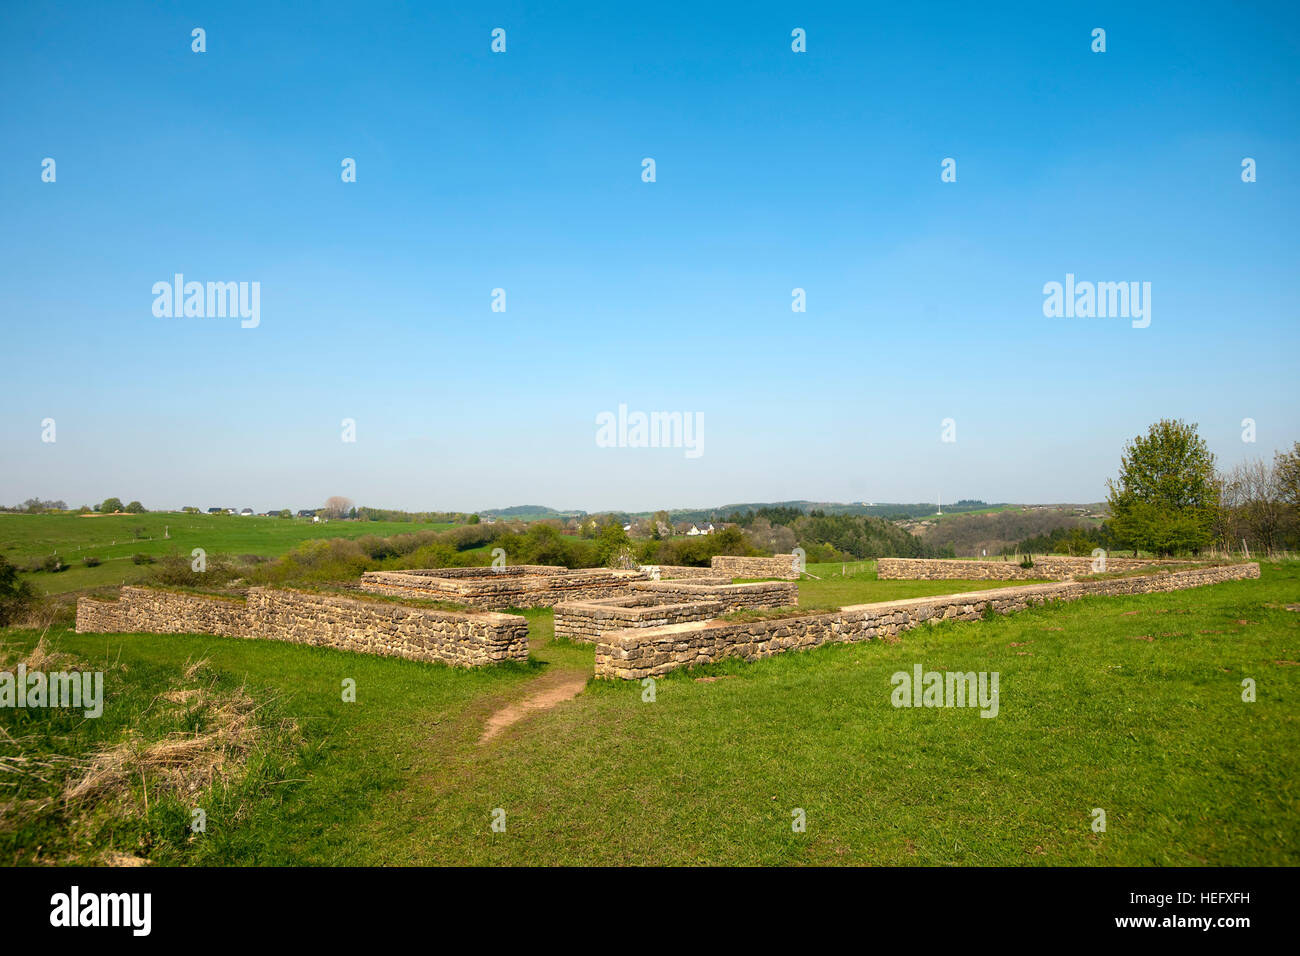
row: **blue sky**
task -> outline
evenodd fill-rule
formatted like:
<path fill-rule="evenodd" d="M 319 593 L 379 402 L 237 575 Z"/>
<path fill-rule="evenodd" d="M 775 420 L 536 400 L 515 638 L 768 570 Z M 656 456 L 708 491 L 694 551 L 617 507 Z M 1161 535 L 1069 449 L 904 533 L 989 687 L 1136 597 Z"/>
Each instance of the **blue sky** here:
<path fill-rule="evenodd" d="M 1300 14 L 1294 4 L 1016 4 L 1012 5 L 598 4 L 219 4 L 183 5 L 9 4 L 0 14 L 0 322 L 3 328 L 0 500 L 137 498 L 149 506 L 309 507 L 336 493 L 376 506 L 469 510 L 529 502 L 589 510 L 703 506 L 753 499 L 1099 501 L 1125 442 L 1162 416 L 1193 420 L 1224 464 L 1272 453 L 1300 438 L 1300 307 L 1297 303 Z M 1122 318 L 1044 318 L 1042 286 L 1069 273 L 1090 281 L 1150 281 L 1153 321 L 1143 330 Z M 261 320 L 154 317 L 152 286 L 180 272 L 189 280 L 260 282 Z M 689 412 L 702 418 L 703 450 L 597 447 L 595 417 L 624 403 L 632 410 Z M 1242 157 L 1256 159 L 1258 182 L 1241 182 Z M 357 182 L 340 181 L 342 158 L 357 160 Z M 939 181 L 944 157 L 957 160 L 957 182 Z M 807 30 L 807 53 L 791 52 L 793 28 Z M 207 52 L 191 52 L 192 28 L 206 29 Z M 792 288 L 806 289 L 807 312 L 791 312 Z M 506 53 L 489 50 L 494 27 L 506 29 Z M 41 182 L 42 158 L 56 159 L 56 182 Z M 1091 52 L 1093 28 L 1106 29 L 1106 53 Z M 1257 442 L 1242 442 L 1242 418 L 1256 420 Z M 642 182 L 642 158 L 655 158 L 657 181 Z M 506 289 L 506 312 L 491 311 L 492 289 Z M 956 442 L 941 442 L 942 419 L 956 420 Z M 342 419 L 356 420 L 356 442 L 341 441 Z M 44 418 L 56 420 L 56 442 L 41 441 Z"/>

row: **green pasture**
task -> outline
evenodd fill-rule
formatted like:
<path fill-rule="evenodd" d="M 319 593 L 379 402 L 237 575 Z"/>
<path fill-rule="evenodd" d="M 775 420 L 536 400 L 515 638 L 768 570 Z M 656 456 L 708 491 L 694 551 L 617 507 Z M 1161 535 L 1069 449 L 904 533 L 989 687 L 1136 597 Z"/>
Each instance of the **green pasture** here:
<path fill-rule="evenodd" d="M 0 553 L 20 567 L 56 553 L 70 568 L 58 573 L 38 572 L 25 576 L 46 594 L 56 594 L 142 580 L 148 573 L 148 566 L 133 563 L 136 553 L 156 557 L 168 554 L 190 555 L 196 547 L 210 554 L 277 556 L 306 540 L 321 538 L 355 538 L 365 535 L 385 536 L 426 530 L 445 531 L 452 524 L 367 521 L 334 521 L 314 523 L 309 519 L 154 512 L 136 515 L 95 516 L 0 513 Z M 89 555 L 102 563 L 88 568 L 82 560 Z"/>
<path fill-rule="evenodd" d="M 107 703 L 98 721 L 62 712 L 0 710 L 0 763 L 47 770 L 0 774 L 0 858 L 9 863 L 97 862 L 121 853 L 157 864 L 390 864 L 1297 865 L 1300 861 L 1300 751 L 1300 564 L 1265 564 L 1262 578 L 1163 594 L 1092 598 L 989 620 L 926 626 L 891 642 L 834 645 L 750 663 L 735 661 L 672 674 L 655 681 L 652 702 L 641 682 L 591 682 L 579 696 L 530 714 L 484 745 L 478 742 L 488 715 L 527 697 L 552 674 L 591 671 L 593 649 L 553 638 L 549 610 L 530 611 L 531 662 L 471 671 L 286 644 L 205 636 L 47 634 L 48 645 L 106 673 Z M 203 729 L 203 718 L 166 708 L 158 699 L 200 659 L 198 678 L 259 701 L 257 741 L 234 777 L 192 795 L 175 796 L 160 779 L 125 777 L 115 800 L 78 807 L 55 798 L 106 747 Z M 989 720 L 971 708 L 894 708 L 891 675 L 919 664 L 927 670 L 999 673 L 999 713 Z M 799 584 L 805 606 L 905 596 L 937 582 L 876 582 L 870 567 L 837 580 L 814 567 L 822 579 Z M 10 661 L 36 644 L 35 631 L 0 631 Z M 195 806 L 208 811 L 205 834 L 187 829 Z M 339 688 L 355 680 L 356 702 L 343 702 Z M 1255 683 L 1255 701 L 1242 700 L 1245 680 Z M 1106 830 L 1094 830 L 1097 808 L 1106 812 Z M 798 810 L 807 822 L 803 833 L 791 828 Z"/>

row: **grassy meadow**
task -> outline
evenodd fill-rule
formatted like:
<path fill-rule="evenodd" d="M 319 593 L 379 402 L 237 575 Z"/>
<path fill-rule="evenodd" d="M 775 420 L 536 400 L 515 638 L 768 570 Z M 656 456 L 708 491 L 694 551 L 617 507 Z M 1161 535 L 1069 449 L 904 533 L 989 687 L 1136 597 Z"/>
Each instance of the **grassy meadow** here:
<path fill-rule="evenodd" d="M 146 861 L 157 864 L 688 864 L 1297 865 L 1300 856 L 1300 617 L 1300 564 L 1264 564 L 1262 579 L 1154 595 L 1088 599 L 987 621 L 944 623 L 906 633 L 899 641 L 829 646 L 748 664 L 732 661 L 658 679 L 652 703 L 639 682 L 590 682 L 578 696 L 527 716 L 480 744 L 486 718 L 559 674 L 591 675 L 593 649 L 553 638 L 550 610 L 529 610 L 531 661 L 476 671 L 268 642 L 186 635 L 82 635 L 51 629 L 40 653 L 64 654 L 105 673 L 107 705 L 98 721 L 56 710 L 0 711 L 0 858 L 17 864 Z M 928 670 L 998 671 L 1001 712 L 984 720 L 977 709 L 895 709 L 889 676 L 920 663 Z M 801 605 L 815 607 L 957 590 L 982 583 L 876 581 L 871 564 L 813 566 L 820 579 L 800 582 Z M 40 633 L 0 630 L 9 663 L 34 651 Z M 177 769 L 169 748 L 203 740 L 193 773 Z M 207 812 L 204 834 L 188 830 L 195 807 Z M 1107 831 L 1092 831 L 1093 808 L 1106 810 Z M 1257 701 L 1242 701 L 1243 678 L 1257 682 Z M 356 702 L 341 699 L 344 679 L 355 680 Z M 794 810 L 806 813 L 806 833 L 791 830 Z M 490 826 L 497 809 L 504 811 L 504 833 Z"/>
<path fill-rule="evenodd" d="M 190 555 L 195 548 L 202 548 L 209 554 L 254 555 L 274 558 L 306 540 L 328 538 L 356 538 L 365 535 L 392 535 L 426 530 L 443 531 L 453 526 L 449 523 L 429 523 L 366 521 L 334 521 L 314 523 L 309 519 L 252 516 L 164 513 L 96 516 L 0 513 L 0 553 L 20 567 L 55 553 L 70 567 L 58 573 L 41 572 L 24 575 L 46 594 L 59 594 L 103 586 L 135 583 L 148 576 L 148 565 L 136 565 L 132 559 L 137 553 L 157 557 L 169 554 Z M 101 560 L 99 566 L 86 567 L 82 559 L 88 556 Z"/>

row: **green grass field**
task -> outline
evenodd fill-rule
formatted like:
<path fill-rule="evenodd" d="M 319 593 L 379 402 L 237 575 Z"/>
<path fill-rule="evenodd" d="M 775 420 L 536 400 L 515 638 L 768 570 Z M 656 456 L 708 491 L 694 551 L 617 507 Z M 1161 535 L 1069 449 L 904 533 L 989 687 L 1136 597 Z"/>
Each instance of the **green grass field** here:
<path fill-rule="evenodd" d="M 194 548 L 202 548 L 209 554 L 279 556 L 305 540 L 324 538 L 356 538 L 367 534 L 384 536 L 427 530 L 442 531 L 453 526 L 448 523 L 337 521 L 314 523 L 307 519 L 287 519 L 252 516 L 167 513 L 93 517 L 74 515 L 33 515 L 0 513 L 0 553 L 19 566 L 56 553 L 70 566 L 65 572 L 25 574 L 44 594 L 59 594 L 101 586 L 140 582 L 148 573 L 148 566 L 133 564 L 133 555 L 191 554 Z M 89 555 L 103 562 L 95 567 L 85 567 L 82 559 Z"/>
<path fill-rule="evenodd" d="M 812 610 L 833 609 L 850 605 L 981 590 L 1040 582 L 959 580 L 955 581 L 901 580 L 880 580 L 876 578 L 876 562 L 872 560 L 847 563 L 808 564 L 807 569 L 814 578 L 801 580 L 799 584 L 799 606 Z"/>
<path fill-rule="evenodd" d="M 530 611 L 531 662 L 474 671 L 276 643 L 201 636 L 49 634 L 50 645 L 106 672 L 108 703 L 97 722 L 59 711 L 0 711 L 0 827 L 0 858 L 7 862 L 94 862 L 121 853 L 164 864 L 691 864 L 1296 865 L 1300 859 L 1300 623 L 1300 564 L 1264 565 L 1263 577 L 1174 593 L 1084 600 L 988 621 L 942 624 L 906 633 L 901 641 L 829 646 L 752 663 L 730 662 L 662 677 L 651 703 L 638 682 L 591 682 L 579 696 L 521 720 L 485 745 L 478 742 L 487 717 L 558 672 L 591 673 L 592 649 L 552 638 L 550 611 Z M 168 791 L 166 776 L 123 774 L 112 800 L 69 806 L 53 799 L 102 750 L 134 734 L 137 751 L 164 733 L 209 731 L 221 722 L 200 708 L 179 710 L 160 695 L 197 682 L 256 701 L 258 734 L 230 778 L 191 794 Z M 919 663 L 929 670 L 998 671 L 1001 713 L 983 720 L 976 709 L 894 709 L 889 676 Z M 852 578 L 801 582 L 801 602 L 809 606 L 904 596 L 905 586 L 936 582 L 878 582 L 867 567 Z M 32 647 L 36 632 L 2 631 L 10 659 Z M 186 830 L 194 806 L 207 810 L 207 832 Z M 1256 681 L 1258 700 L 1242 702 L 1242 679 Z M 345 677 L 356 681 L 356 703 L 340 700 Z M 1107 831 L 1092 831 L 1093 808 L 1106 810 Z M 790 827 L 795 808 L 806 813 L 806 833 Z M 497 808 L 505 812 L 505 832 L 490 827 Z M 190 679 L 183 672 L 200 658 L 208 663 Z"/>

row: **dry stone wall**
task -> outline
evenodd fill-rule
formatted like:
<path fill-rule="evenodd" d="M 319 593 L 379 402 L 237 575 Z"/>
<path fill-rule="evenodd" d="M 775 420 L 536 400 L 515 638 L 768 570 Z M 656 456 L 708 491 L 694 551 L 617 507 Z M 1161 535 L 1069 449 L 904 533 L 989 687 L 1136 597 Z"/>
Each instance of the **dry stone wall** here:
<path fill-rule="evenodd" d="M 481 612 L 457 613 L 387 601 L 278 589 L 252 588 L 240 599 L 148 588 L 123 587 L 116 602 L 82 598 L 77 602 L 77 632 L 199 633 L 275 640 L 425 661 L 439 661 L 456 666 L 478 666 L 508 660 L 526 660 L 528 652 L 527 621 L 520 616 Z"/>
<path fill-rule="evenodd" d="M 882 579 L 959 580 L 1062 580 L 1072 577 L 1092 574 L 1093 558 L 1056 555 L 1035 556 L 1032 567 L 1022 568 L 1017 560 L 970 560 L 946 559 L 880 558 L 877 562 L 877 578 Z M 1115 572 L 1146 568 L 1159 568 L 1160 562 L 1156 560 L 1108 557 L 1106 561 L 1106 572 Z"/>
<path fill-rule="evenodd" d="M 510 660 L 526 660 L 528 653 L 528 622 L 520 616 L 489 612 L 457 613 L 391 602 L 337 597 L 312 593 L 251 588 L 248 598 L 251 622 L 249 636 L 422 661 L 439 661 L 456 666 L 476 666 Z"/>
<path fill-rule="evenodd" d="M 797 605 L 797 586 L 791 582 L 761 582 L 745 584 L 732 584 L 728 583 L 666 582 L 633 583 L 630 595 L 583 602 L 563 602 L 555 606 L 554 630 L 556 635 L 578 641 L 595 641 L 602 633 L 627 628 L 648 628 L 693 621 L 706 621 L 740 609 L 786 607 Z"/>
<path fill-rule="evenodd" d="M 730 584 L 730 577 L 710 567 L 655 565 L 644 565 L 641 570 L 658 580 L 674 580 L 683 579 L 716 581 Z"/>
<path fill-rule="evenodd" d="M 718 555 L 711 558 L 711 567 L 716 572 L 720 572 L 732 578 L 776 578 L 790 580 L 797 580 L 799 576 L 798 557 L 792 553 L 776 555 L 771 557 L 749 557 Z"/>
<path fill-rule="evenodd" d="M 554 614 L 554 632 L 556 636 L 584 643 L 593 643 L 606 632 L 631 628 L 651 628 L 685 622 L 709 620 L 724 613 L 721 601 L 700 601 L 680 603 L 664 603 L 660 596 L 645 594 L 639 596 L 605 599 L 587 602 L 567 602 L 555 605 Z"/>
<path fill-rule="evenodd" d="M 243 637 L 248 624 L 248 608 L 245 596 L 218 596 L 151 588 L 123 586 L 117 601 L 104 601 L 85 597 L 78 599 L 76 625 L 77 632 L 197 633 Z"/>
<path fill-rule="evenodd" d="M 931 620 L 978 620 L 988 609 L 1005 615 L 1051 600 L 1072 600 L 1095 595 L 1142 594 L 1176 590 L 1259 576 L 1259 564 L 1252 563 L 1095 580 L 1031 585 L 845 607 L 833 612 L 733 624 L 679 623 L 660 627 L 611 631 L 599 636 L 596 648 L 596 676 L 601 678 L 641 679 L 696 665 L 737 657 L 750 661 L 781 653 L 828 643 L 861 641 L 893 635 Z"/>
<path fill-rule="evenodd" d="M 636 594 L 650 594 L 667 603 L 702 601 L 718 601 L 722 603 L 724 613 L 745 609 L 789 607 L 798 605 L 798 586 L 793 582 L 774 581 L 732 584 L 728 578 L 721 583 L 699 580 L 681 581 L 637 582 L 630 585 L 630 592 Z"/>
<path fill-rule="evenodd" d="M 396 572 L 364 572 L 360 589 L 370 592 L 451 602 L 474 608 L 549 607 L 566 600 L 590 600 L 627 593 L 630 583 L 651 580 L 643 571 L 599 569 L 570 570 L 562 567 L 518 565 L 501 568 L 426 569 Z"/>

